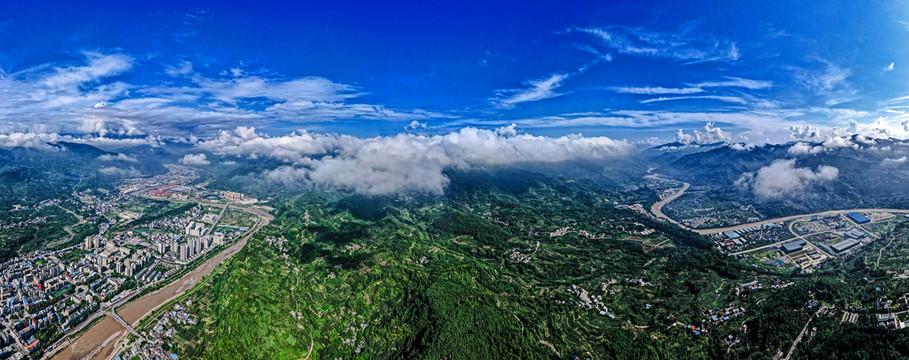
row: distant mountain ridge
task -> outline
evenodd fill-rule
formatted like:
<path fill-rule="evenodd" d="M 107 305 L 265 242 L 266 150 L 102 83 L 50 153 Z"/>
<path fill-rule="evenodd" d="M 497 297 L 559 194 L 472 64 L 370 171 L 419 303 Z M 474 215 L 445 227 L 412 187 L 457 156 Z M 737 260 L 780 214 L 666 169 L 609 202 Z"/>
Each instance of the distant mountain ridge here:
<path fill-rule="evenodd" d="M 658 166 L 655 171 L 696 186 L 711 188 L 710 194 L 724 199 L 756 204 L 770 214 L 785 214 L 826 210 L 866 207 L 886 207 L 909 208 L 909 163 L 905 160 L 909 151 L 909 142 L 895 139 L 866 140 L 853 136 L 844 139 L 849 145 L 838 144 L 834 148 L 829 142 L 793 142 L 785 144 L 770 144 L 744 149 L 735 149 L 729 145 L 683 155 L 674 160 Z M 741 184 L 744 177 L 755 174 L 779 160 L 793 161 L 795 175 L 788 173 L 779 176 L 809 176 L 805 171 L 817 171 L 821 166 L 837 168 L 838 175 L 832 181 L 806 181 L 804 188 L 781 197 L 760 196 Z M 787 179 L 770 179 L 782 181 Z"/>

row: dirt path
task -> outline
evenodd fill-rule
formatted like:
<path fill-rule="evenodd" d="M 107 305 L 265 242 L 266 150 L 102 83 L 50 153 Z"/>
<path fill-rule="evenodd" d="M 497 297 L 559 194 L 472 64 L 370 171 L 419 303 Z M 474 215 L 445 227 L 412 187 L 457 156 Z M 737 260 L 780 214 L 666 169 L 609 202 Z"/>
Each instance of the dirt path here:
<path fill-rule="evenodd" d="M 883 250 L 887 248 L 893 241 L 895 237 L 891 235 L 890 236 L 890 241 L 883 247 L 879 250 L 879 255 L 876 262 L 875 269 L 876 270 L 878 269 L 879 265 L 882 255 Z"/>
<path fill-rule="evenodd" d="M 811 316 L 793 343 L 787 354 L 783 359 L 788 360 L 792 355 L 797 346 L 801 340 L 803 336 L 807 331 L 807 329 L 811 322 L 818 314 L 826 308 L 826 306 L 821 306 L 816 312 L 815 314 Z"/>
<path fill-rule="evenodd" d="M 539 340 L 540 343 L 549 347 L 555 353 L 557 357 L 561 358 L 562 357 L 561 355 L 555 348 L 552 344 L 544 340 Z"/>

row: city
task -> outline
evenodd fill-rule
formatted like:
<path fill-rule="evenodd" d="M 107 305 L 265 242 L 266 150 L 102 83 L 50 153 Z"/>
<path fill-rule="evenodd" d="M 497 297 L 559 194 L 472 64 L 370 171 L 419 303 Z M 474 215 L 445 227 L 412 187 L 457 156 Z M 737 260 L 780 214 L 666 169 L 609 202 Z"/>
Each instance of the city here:
<path fill-rule="evenodd" d="M 97 234 L 85 237 L 79 244 L 52 251 L 38 251 L 0 263 L 0 312 L 5 330 L 0 337 L 0 357 L 14 359 L 49 357 L 94 321 L 106 315 L 117 317 L 116 309 L 168 282 L 234 242 L 259 223 L 259 216 L 235 206 L 253 205 L 257 202 L 238 193 L 209 191 L 197 186 L 170 185 L 190 183 L 198 179 L 191 167 L 170 166 L 168 173 L 151 178 L 125 179 L 118 189 L 119 193 L 106 195 L 74 194 L 81 202 L 79 211 L 91 213 L 93 217 L 111 219 L 100 224 Z M 177 209 L 155 219 L 142 219 L 143 212 L 153 204 L 163 202 Z M 41 206 L 55 206 L 52 199 Z M 188 201 L 198 201 L 197 205 L 185 206 Z M 158 353 L 161 359 L 170 354 Z M 142 218 L 141 226 L 134 224 Z"/>

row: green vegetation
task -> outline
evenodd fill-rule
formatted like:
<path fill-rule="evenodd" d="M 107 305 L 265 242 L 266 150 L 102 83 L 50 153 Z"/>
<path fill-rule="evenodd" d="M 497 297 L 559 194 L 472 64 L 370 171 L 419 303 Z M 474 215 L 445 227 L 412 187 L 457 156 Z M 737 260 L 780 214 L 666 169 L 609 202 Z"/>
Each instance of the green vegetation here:
<path fill-rule="evenodd" d="M 517 189 L 498 189 L 492 192 L 461 189 L 445 199 L 419 198 L 405 200 L 305 194 L 286 201 L 276 211 L 276 219 L 189 298 L 202 325 L 182 327 L 173 340 L 180 355 L 188 358 L 261 359 L 337 358 L 356 353 L 368 358 L 559 358 L 589 354 L 596 358 L 667 358 L 769 357 L 793 339 L 809 316 L 808 297 L 777 296 L 767 290 L 736 297 L 737 284 L 757 279 L 769 284 L 781 276 L 747 267 L 716 252 L 704 237 L 614 207 L 609 191 L 591 183 L 542 179 Z M 734 303 L 745 310 L 747 318 L 707 325 L 709 332 L 697 336 L 683 325 L 701 323 L 707 311 Z M 600 297 L 614 319 L 582 305 L 577 294 L 567 292 L 574 285 Z M 790 309 L 781 315 L 793 326 L 779 328 L 753 312 L 770 312 L 771 306 Z M 265 239 L 285 237 L 287 258 Z M 723 342 L 730 334 L 750 341 L 731 348 Z M 651 227 L 656 233 L 644 237 L 627 233 Z M 652 246 L 657 239 L 671 239 L 674 246 Z M 752 331 L 742 335 L 740 326 L 747 321 Z M 791 294 L 805 294 L 802 288 L 792 287 Z M 625 279 L 644 279 L 644 287 Z M 553 236 L 549 233 L 568 227 L 564 234 Z M 773 330 L 777 335 L 758 338 Z"/>
<path fill-rule="evenodd" d="M 12 211 L 0 211 L 0 225 L 24 224 L 0 231 L 0 262 L 10 259 L 21 253 L 41 249 L 47 244 L 56 240 L 65 239 L 70 236 L 63 228 L 78 223 L 76 217 L 57 206 L 48 206 L 34 210 Z M 46 219 L 43 221 L 34 221 L 37 219 Z"/>
<path fill-rule="evenodd" d="M 131 228 L 137 228 L 143 225 L 151 223 L 157 220 L 179 216 L 195 207 L 196 203 L 179 203 L 164 201 L 149 201 L 149 202 L 144 209 L 141 216 L 125 225 Z"/>

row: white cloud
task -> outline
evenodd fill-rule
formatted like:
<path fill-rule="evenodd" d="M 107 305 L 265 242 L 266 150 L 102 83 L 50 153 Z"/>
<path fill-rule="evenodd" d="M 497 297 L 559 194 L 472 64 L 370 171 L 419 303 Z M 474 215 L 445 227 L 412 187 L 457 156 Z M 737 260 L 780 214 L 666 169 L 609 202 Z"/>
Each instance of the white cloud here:
<path fill-rule="evenodd" d="M 84 52 L 87 64 L 83 66 L 74 66 L 58 67 L 54 69 L 54 73 L 44 78 L 41 82 L 44 86 L 55 89 L 62 88 L 68 88 L 81 85 L 85 83 L 97 81 L 103 78 L 118 75 L 131 69 L 133 64 L 133 59 L 127 55 L 119 54 L 115 54 L 107 55 L 95 52 Z"/>
<path fill-rule="evenodd" d="M 730 145 L 729 144 L 729 148 L 734 149 L 732 150 L 743 151 L 755 149 L 756 145 L 752 143 L 747 144 L 739 143 L 734 143 Z"/>
<path fill-rule="evenodd" d="M 853 146 L 855 144 L 851 140 L 846 137 L 835 136 L 827 140 L 822 143 L 822 146 L 828 149 L 835 149 L 849 147 Z"/>
<path fill-rule="evenodd" d="M 51 149 L 48 143 L 62 140 L 66 138 L 54 133 L 31 133 L 13 132 L 6 134 L 0 134 L 0 147 L 5 148 L 13 148 L 17 147 L 45 149 Z"/>
<path fill-rule="evenodd" d="M 614 87 L 613 90 L 620 93 L 652 95 L 675 94 L 692 94 L 704 92 L 704 89 L 697 87 L 676 88 L 654 87 Z"/>
<path fill-rule="evenodd" d="M 359 88 L 320 77 L 285 78 L 278 76 L 262 76 L 248 75 L 244 72 L 231 72 L 232 77 L 216 78 L 206 77 L 194 71 L 191 63 L 185 61 L 164 68 L 164 73 L 173 77 L 162 82 L 143 85 L 128 84 L 111 78 L 133 70 L 134 60 L 130 55 L 84 52 L 81 63 L 44 64 L 13 73 L 0 72 L 0 119 L 11 119 L 5 132 L 49 132 L 131 136 L 148 134 L 185 137 L 191 134 L 210 135 L 221 129 L 239 126 L 267 126 L 281 121 L 310 122 L 344 120 L 374 120 L 407 121 L 452 117 L 449 115 L 417 109 L 402 110 L 390 109 L 380 105 L 352 103 L 353 99 L 364 94 Z"/>
<path fill-rule="evenodd" d="M 601 28 L 576 28 L 575 30 L 593 35 L 600 39 L 603 45 L 623 55 L 657 58 L 663 58 L 690 63 L 718 61 L 737 61 L 740 57 L 740 53 L 734 42 L 693 33 L 692 29 L 684 29 L 671 33 L 662 33 L 640 28 L 636 28 L 621 26 L 609 26 Z"/>
<path fill-rule="evenodd" d="M 796 168 L 794 159 L 785 160 L 781 159 L 773 161 L 770 165 L 761 168 L 755 173 L 744 173 L 735 184 L 750 189 L 757 195 L 764 198 L 777 198 L 798 192 L 815 183 L 832 181 L 838 177 L 839 171 L 836 167 L 823 165 L 819 166 L 815 171 L 809 168 Z"/>
<path fill-rule="evenodd" d="M 173 66 L 165 66 L 165 74 L 173 77 L 177 77 L 194 73 L 192 63 L 188 61 L 183 61 Z"/>
<path fill-rule="evenodd" d="M 820 98 L 828 108 L 857 99 L 858 93 L 847 80 L 853 74 L 850 70 L 828 61 L 821 59 L 817 60 L 823 64 L 823 67 L 810 69 L 790 67 L 793 72 L 796 83 L 808 91 L 806 95 Z"/>
<path fill-rule="evenodd" d="M 799 155 L 816 154 L 822 152 L 825 148 L 822 146 L 813 146 L 805 142 L 798 142 L 789 147 L 788 153 L 795 155 Z"/>
<path fill-rule="evenodd" d="M 743 104 L 747 103 L 745 100 L 739 97 L 729 96 L 725 96 L 705 95 L 703 96 L 689 96 L 667 97 L 652 98 L 652 99 L 643 100 L 640 102 L 644 104 L 648 103 L 668 101 L 687 100 L 696 100 L 700 99 L 711 100 L 716 100 L 726 102 L 736 103 Z"/>
<path fill-rule="evenodd" d="M 715 126 L 711 121 L 704 125 L 704 131 L 703 133 L 695 129 L 691 134 L 687 134 L 681 129 L 679 129 L 676 135 L 676 142 L 688 145 L 689 144 L 711 144 L 719 142 L 731 141 L 731 134 Z"/>
<path fill-rule="evenodd" d="M 142 175 L 142 173 L 133 167 L 131 166 L 127 168 L 117 167 L 103 167 L 99 169 L 99 172 L 106 175 L 113 175 L 121 177 L 138 177 Z"/>
<path fill-rule="evenodd" d="M 789 127 L 790 138 L 800 140 L 815 140 L 821 138 L 821 130 L 817 127 L 809 125 L 803 125 L 799 124 L 797 125 L 793 125 Z"/>
<path fill-rule="evenodd" d="M 199 154 L 187 154 L 181 159 L 181 163 L 188 165 L 200 166 L 205 165 L 210 165 L 211 163 L 207 158 L 206 154 L 201 153 Z"/>
<path fill-rule="evenodd" d="M 744 88 L 754 90 L 771 88 L 773 83 L 770 81 L 754 80 L 735 77 L 727 77 L 726 80 L 716 81 L 710 81 L 693 84 L 688 84 L 688 87 L 675 88 L 657 87 L 613 87 L 612 90 L 621 93 L 652 95 L 687 95 L 705 92 L 707 88 L 722 88 L 733 87 Z"/>
<path fill-rule="evenodd" d="M 772 81 L 758 80 L 747 79 L 736 77 L 727 77 L 726 80 L 703 82 L 697 84 L 693 84 L 694 87 L 699 88 L 724 87 L 736 87 L 754 90 L 765 89 L 771 88 L 773 85 Z"/>
<path fill-rule="evenodd" d="M 907 156 L 901 156 L 903 157 L 895 158 L 886 158 L 882 160 L 882 164 L 885 165 L 893 166 L 897 166 L 905 164 L 907 161 Z"/>
<path fill-rule="evenodd" d="M 340 135 L 339 136 L 304 132 L 299 133 L 295 132 L 285 136 L 273 137 L 256 133 L 255 128 L 239 127 L 232 132 L 222 131 L 217 138 L 205 141 L 200 141 L 196 146 L 204 150 L 210 151 L 218 155 L 224 155 L 247 156 L 253 158 L 262 156 L 274 158 L 288 162 L 301 163 L 307 156 L 314 155 L 327 154 L 340 147 L 342 141 L 354 141 L 352 137 Z"/>
<path fill-rule="evenodd" d="M 516 124 L 513 123 L 508 126 L 502 127 L 495 129 L 495 133 L 500 136 L 507 137 L 512 137 L 517 135 Z"/>
<path fill-rule="evenodd" d="M 117 161 L 134 162 L 138 162 L 138 159 L 136 157 L 127 155 L 122 153 L 115 154 L 106 154 L 98 156 L 98 160 L 105 161 Z"/>
<path fill-rule="evenodd" d="M 97 134 L 103 137 L 107 132 L 107 128 L 105 127 L 105 123 L 103 119 L 93 117 L 85 119 L 79 129 L 82 133 L 89 134 Z"/>
<path fill-rule="evenodd" d="M 406 126 L 405 127 L 406 130 L 411 130 L 424 129 L 428 128 L 426 123 L 422 123 L 416 120 L 414 120 Z"/>
<path fill-rule="evenodd" d="M 603 137 L 585 137 L 578 135 L 558 137 L 543 137 L 517 133 L 512 125 L 495 131 L 472 128 L 466 128 L 444 135 L 427 136 L 411 134 L 401 134 L 386 137 L 358 138 L 350 136 L 296 133 L 281 137 L 268 137 L 247 129 L 222 134 L 215 142 L 199 142 L 198 147 L 220 154 L 229 154 L 253 157 L 266 156 L 290 163 L 265 174 L 266 179 L 283 184 L 302 183 L 325 187 L 349 189 L 368 194 L 423 193 L 442 193 L 449 182 L 444 170 L 526 163 L 551 163 L 578 160 L 602 160 L 625 155 L 632 150 L 632 144 Z"/>
<path fill-rule="evenodd" d="M 891 63 L 883 68 L 882 71 L 884 73 L 894 70 L 895 64 L 896 63 L 892 62 Z"/>
<path fill-rule="evenodd" d="M 519 89 L 499 90 L 496 97 L 490 101 L 498 107 L 509 108 L 520 103 L 538 101 L 563 95 L 564 94 L 555 92 L 556 89 L 562 86 L 563 81 L 568 77 L 568 74 L 554 74 L 544 78 L 526 81 L 527 88 Z"/>

